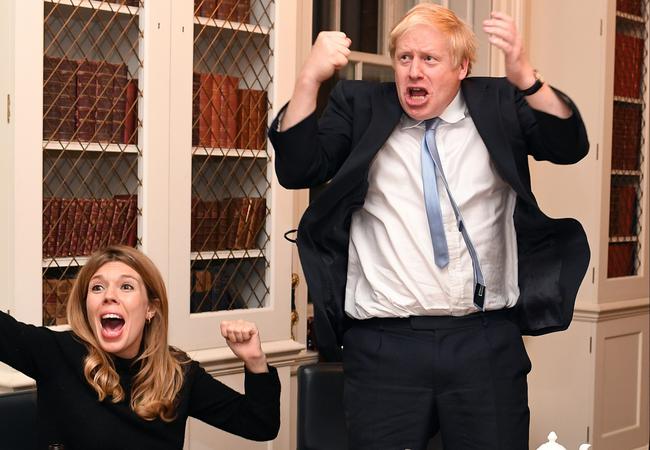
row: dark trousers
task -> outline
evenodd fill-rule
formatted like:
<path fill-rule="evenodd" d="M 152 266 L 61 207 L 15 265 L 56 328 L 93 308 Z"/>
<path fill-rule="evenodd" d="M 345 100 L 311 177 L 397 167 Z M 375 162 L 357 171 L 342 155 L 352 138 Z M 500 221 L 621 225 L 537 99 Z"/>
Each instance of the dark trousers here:
<path fill-rule="evenodd" d="M 509 319 L 505 310 L 460 317 L 415 317 L 404 319 L 373 319 L 354 322 L 344 335 L 343 363 L 345 376 L 344 402 L 351 449 L 423 450 L 432 436 L 440 431 L 445 450 L 528 450 L 529 416 L 526 376 L 531 367 L 518 326 Z"/>

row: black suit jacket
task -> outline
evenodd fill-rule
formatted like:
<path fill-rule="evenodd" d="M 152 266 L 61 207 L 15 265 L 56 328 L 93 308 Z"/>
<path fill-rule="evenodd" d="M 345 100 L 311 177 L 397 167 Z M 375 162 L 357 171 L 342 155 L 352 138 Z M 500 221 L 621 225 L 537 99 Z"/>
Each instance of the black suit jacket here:
<path fill-rule="evenodd" d="M 277 132 L 277 117 L 268 134 L 275 150 L 275 164 L 278 180 L 284 187 L 292 189 L 313 187 L 329 181 L 328 185 L 308 207 L 300 222 L 297 241 L 302 265 L 314 306 L 316 339 L 319 350 L 325 359 L 338 360 L 341 356 L 340 346 L 347 319 L 343 309 L 347 274 L 349 234 L 352 213 L 362 206 L 368 188 L 367 175 L 373 158 L 398 123 L 403 112 L 399 103 L 394 83 L 373 83 L 361 81 L 344 81 L 336 85 L 320 121 L 313 114 L 284 132 Z M 589 146 L 583 122 L 576 107 L 568 97 L 556 90 L 574 112 L 571 118 L 562 119 L 531 109 L 523 97 L 505 78 L 476 78 L 463 79 L 461 89 L 471 116 L 499 173 L 518 195 L 514 215 L 518 249 L 520 297 L 513 311 L 523 333 L 536 335 L 566 329 L 571 321 L 576 294 L 589 262 L 589 249 L 583 227 L 575 219 L 552 219 L 541 213 L 531 189 L 527 156 L 560 164 L 575 163 L 587 154 Z"/>

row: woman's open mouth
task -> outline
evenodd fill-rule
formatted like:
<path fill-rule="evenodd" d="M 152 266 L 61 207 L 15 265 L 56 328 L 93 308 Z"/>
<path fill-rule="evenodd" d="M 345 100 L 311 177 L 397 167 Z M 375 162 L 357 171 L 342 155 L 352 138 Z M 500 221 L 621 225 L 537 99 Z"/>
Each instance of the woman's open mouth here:
<path fill-rule="evenodd" d="M 101 316 L 101 321 L 102 335 L 107 338 L 115 338 L 119 336 L 122 332 L 125 322 L 124 318 L 120 315 L 115 313 L 108 313 Z"/>

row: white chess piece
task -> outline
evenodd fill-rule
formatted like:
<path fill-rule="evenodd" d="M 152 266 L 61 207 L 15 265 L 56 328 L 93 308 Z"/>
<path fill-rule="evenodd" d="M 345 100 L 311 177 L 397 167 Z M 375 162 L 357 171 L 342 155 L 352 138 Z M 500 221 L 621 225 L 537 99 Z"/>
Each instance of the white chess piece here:
<path fill-rule="evenodd" d="M 557 438 L 556 433 L 552 431 L 548 436 L 548 442 L 543 444 L 536 449 L 538 450 L 566 450 L 566 448 L 556 442 Z M 589 444 L 581 444 L 578 450 L 589 450 L 592 446 Z"/>

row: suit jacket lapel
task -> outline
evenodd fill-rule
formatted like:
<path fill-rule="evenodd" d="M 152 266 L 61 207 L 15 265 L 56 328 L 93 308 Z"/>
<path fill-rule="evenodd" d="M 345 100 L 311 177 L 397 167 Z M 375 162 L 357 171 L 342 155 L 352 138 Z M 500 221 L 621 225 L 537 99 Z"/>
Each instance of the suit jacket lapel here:
<path fill-rule="evenodd" d="M 363 164 L 368 169 L 369 163 L 381 147 L 387 140 L 403 114 L 398 99 L 394 83 L 384 83 L 374 93 L 371 99 L 371 104 L 372 116 L 366 130 L 359 140 L 351 156 L 355 159 L 355 163 Z"/>
<path fill-rule="evenodd" d="M 522 182 L 514 156 L 515 151 L 527 152 L 525 149 L 514 149 L 509 138 L 510 134 L 519 130 L 511 130 L 509 126 L 504 124 L 503 112 L 500 104 L 502 96 L 499 92 L 499 87 L 494 83 L 486 82 L 480 78 L 470 78 L 463 80 L 461 87 L 468 109 L 477 129 L 487 148 L 492 160 L 501 176 L 517 193 L 520 197 L 530 202 L 535 203 L 527 188 Z"/>

